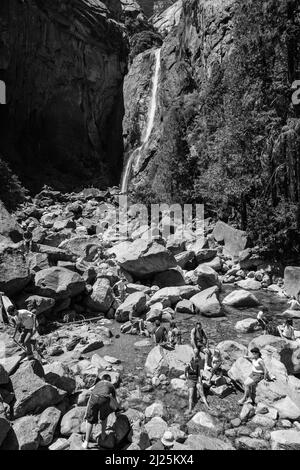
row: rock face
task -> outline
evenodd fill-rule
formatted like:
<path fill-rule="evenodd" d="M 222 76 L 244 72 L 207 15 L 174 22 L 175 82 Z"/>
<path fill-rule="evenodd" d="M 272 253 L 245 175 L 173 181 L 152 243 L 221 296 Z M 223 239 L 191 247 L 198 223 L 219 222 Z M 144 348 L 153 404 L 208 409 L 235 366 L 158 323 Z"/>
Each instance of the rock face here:
<path fill-rule="evenodd" d="M 297 296 L 300 292 L 300 267 L 293 267 L 289 266 L 285 268 L 284 275 L 284 286 L 286 293 L 290 296 Z"/>
<path fill-rule="evenodd" d="M 168 8 L 161 12 L 155 14 L 152 20 L 154 26 L 160 33 L 165 34 L 170 32 L 174 27 L 178 26 L 182 12 L 183 0 L 178 0 L 172 5 Z"/>
<path fill-rule="evenodd" d="M 54 187 L 67 188 L 81 183 L 83 178 L 100 182 L 104 185 L 118 181 L 123 148 L 122 137 L 122 82 L 126 71 L 127 43 L 120 25 L 115 21 L 121 14 L 121 2 L 81 0 L 54 2 L 50 1 L 38 2 L 34 0 L 23 2 L 5 0 L 1 17 L 2 29 L 6 32 L 3 36 L 3 60 L 1 64 L 0 80 L 5 78 L 9 103 L 1 130 L 1 149 L 8 160 L 13 159 L 27 187 L 39 189 L 45 181 Z M 30 47 L 25 55 L 23 51 L 25 36 Z M 18 149 L 12 142 L 20 142 Z"/>
<path fill-rule="evenodd" d="M 28 260 L 22 251 L 22 250 L 14 247 L 10 247 L 2 248 L 2 250 L 0 246 L 0 291 L 4 292 L 8 296 L 16 294 L 21 291 L 30 281 L 31 277 Z"/>
<path fill-rule="evenodd" d="M 116 254 L 117 260 L 121 267 L 137 278 L 141 278 L 161 272 L 177 266 L 177 263 L 174 257 L 164 246 L 164 245 L 155 241 L 148 241 L 144 239 L 139 239 L 132 242 L 125 242 L 115 246 L 112 251 Z"/>

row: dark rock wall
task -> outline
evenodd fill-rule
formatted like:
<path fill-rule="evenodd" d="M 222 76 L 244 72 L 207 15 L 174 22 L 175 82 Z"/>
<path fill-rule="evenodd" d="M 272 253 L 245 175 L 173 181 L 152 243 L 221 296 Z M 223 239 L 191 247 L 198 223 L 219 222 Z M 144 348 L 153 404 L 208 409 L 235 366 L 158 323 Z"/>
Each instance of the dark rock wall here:
<path fill-rule="evenodd" d="M 2 31 L 0 45 L 0 78 L 7 83 L 7 105 L 1 107 L 0 151 L 27 188 L 37 192 L 45 182 L 58 189 L 68 190 L 91 183 L 103 186 L 119 182 L 123 150 L 122 131 L 123 105 L 123 80 L 127 65 L 127 42 L 123 27 L 117 21 L 123 16 L 119 0 L 105 1 L 110 10 L 101 1 L 83 0 L 2 0 L 0 7 L 0 27 Z"/>

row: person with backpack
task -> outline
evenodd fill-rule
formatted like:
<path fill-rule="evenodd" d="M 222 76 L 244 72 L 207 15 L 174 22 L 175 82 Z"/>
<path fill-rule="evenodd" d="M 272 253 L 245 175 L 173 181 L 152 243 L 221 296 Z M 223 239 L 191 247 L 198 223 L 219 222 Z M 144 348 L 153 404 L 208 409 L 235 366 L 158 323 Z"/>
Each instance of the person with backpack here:
<path fill-rule="evenodd" d="M 185 375 L 189 392 L 189 404 L 188 413 L 192 412 L 193 407 L 196 397 L 198 389 L 201 398 L 205 405 L 209 408 L 206 398 L 204 394 L 203 386 L 202 381 L 202 372 L 204 368 L 205 362 L 204 354 L 196 348 L 195 347 L 193 356 L 191 360 L 188 364 L 185 369 Z"/>

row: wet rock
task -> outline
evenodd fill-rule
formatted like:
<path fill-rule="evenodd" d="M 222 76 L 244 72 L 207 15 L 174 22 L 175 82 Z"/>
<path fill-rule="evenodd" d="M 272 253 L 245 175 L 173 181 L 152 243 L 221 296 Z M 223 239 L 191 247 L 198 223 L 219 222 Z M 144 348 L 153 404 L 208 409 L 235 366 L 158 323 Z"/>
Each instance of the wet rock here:
<path fill-rule="evenodd" d="M 51 297 L 55 299 L 62 299 L 75 296 L 79 294 L 84 291 L 85 285 L 84 281 L 79 274 L 73 272 L 67 269 L 59 267 L 53 267 L 38 272 L 35 276 L 35 285 L 38 292 L 41 296 Z"/>
<path fill-rule="evenodd" d="M 249 307 L 254 307 L 259 305 L 260 303 L 258 299 L 253 294 L 242 289 L 240 289 L 232 292 L 225 297 L 223 301 L 223 305 L 230 306 L 238 308 Z"/>
<path fill-rule="evenodd" d="M 239 321 L 235 324 L 235 330 L 239 332 L 240 333 L 251 333 L 255 331 L 257 329 L 258 325 L 257 320 L 252 318 L 246 318 L 246 319 Z"/>
<path fill-rule="evenodd" d="M 208 317 L 218 317 L 223 315 L 222 308 L 218 298 L 219 287 L 215 286 L 207 289 L 195 295 L 190 299 L 194 306 L 197 311 L 201 314 Z"/>
<path fill-rule="evenodd" d="M 85 415 L 86 407 L 80 407 L 78 406 L 73 408 L 64 415 L 61 422 L 60 430 L 60 434 L 63 436 L 70 436 L 74 433 L 80 433 L 80 428 Z"/>
<path fill-rule="evenodd" d="M 193 354 L 193 348 L 189 345 L 177 345 L 174 350 L 170 350 L 170 351 L 159 346 L 154 347 L 150 352 L 147 357 L 145 365 L 145 369 L 146 373 L 152 376 L 158 376 L 163 373 L 175 377 L 179 377 L 184 371 L 187 364 L 191 359 Z"/>
<path fill-rule="evenodd" d="M 55 432 L 56 429 L 61 416 L 61 412 L 58 408 L 54 407 L 49 407 L 42 413 L 38 421 L 38 426 L 40 437 L 40 446 L 48 446 L 52 443 Z"/>
<path fill-rule="evenodd" d="M 19 419 L 14 422 L 13 426 L 13 430 L 16 436 L 18 442 L 19 450 L 37 450 L 40 444 L 39 428 L 37 422 L 37 418 L 33 416 L 27 416 Z"/>
<path fill-rule="evenodd" d="M 133 275 L 137 278 L 140 278 L 165 271 L 171 268 L 176 267 L 177 263 L 173 255 L 166 249 L 164 245 L 155 241 L 149 241 L 145 239 L 138 239 L 133 242 L 124 242 L 115 246 L 111 249 L 111 253 L 116 253 L 116 258 L 121 267 Z"/>
<path fill-rule="evenodd" d="M 147 296 L 142 292 L 137 292 L 129 295 L 124 302 L 120 305 L 116 311 L 116 315 L 115 317 L 118 322 L 125 322 L 129 320 L 130 313 L 134 318 L 140 315 L 144 312 L 146 308 Z"/>
<path fill-rule="evenodd" d="M 294 430 L 279 430 L 271 432 L 271 446 L 272 450 L 300 450 L 300 431 Z"/>

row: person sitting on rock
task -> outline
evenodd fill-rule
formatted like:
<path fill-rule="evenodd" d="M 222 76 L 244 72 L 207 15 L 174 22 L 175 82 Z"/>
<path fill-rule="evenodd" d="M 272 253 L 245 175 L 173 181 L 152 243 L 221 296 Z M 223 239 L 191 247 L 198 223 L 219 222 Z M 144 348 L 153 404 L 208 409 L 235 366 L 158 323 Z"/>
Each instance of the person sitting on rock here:
<path fill-rule="evenodd" d="M 166 450 L 172 450 L 174 446 L 175 442 L 175 438 L 172 432 L 170 431 L 165 431 L 165 432 L 162 438 L 156 442 L 151 446 L 151 450 L 163 451 Z"/>
<path fill-rule="evenodd" d="M 278 326 L 278 330 L 281 337 L 281 338 L 289 340 L 294 341 L 296 340 L 294 327 L 293 326 L 293 320 L 291 319 L 287 319 L 283 325 Z"/>
<path fill-rule="evenodd" d="M 243 356 L 252 362 L 252 372 L 247 378 L 244 383 L 244 395 L 238 403 L 242 405 L 247 402 L 248 403 L 254 404 L 254 397 L 255 389 L 257 385 L 260 381 L 268 379 L 271 380 L 270 378 L 264 362 L 261 356 L 261 352 L 258 348 L 254 347 L 251 351 L 251 356 Z"/>
<path fill-rule="evenodd" d="M 212 378 L 214 375 L 218 375 L 218 377 L 222 377 L 223 376 L 223 372 L 221 367 L 222 365 L 222 358 L 220 350 L 216 348 L 213 353 L 211 362 L 210 375 L 209 381 L 209 385 L 211 384 Z"/>
<path fill-rule="evenodd" d="M 260 326 L 263 331 L 263 334 L 266 335 L 267 333 L 267 328 L 268 322 L 269 322 L 267 317 L 268 309 L 265 307 L 264 307 L 258 312 L 257 319 L 258 325 Z"/>
<path fill-rule="evenodd" d="M 289 300 L 288 303 L 290 306 L 290 310 L 299 311 L 300 309 L 300 304 L 298 300 L 297 300 L 295 296 L 293 296 L 292 299 Z"/>
<path fill-rule="evenodd" d="M 156 345 L 161 345 L 161 346 L 165 345 L 168 341 L 168 336 L 167 329 L 162 325 L 161 324 L 159 320 L 156 320 L 155 323 L 155 328 L 153 334 Z"/>
<path fill-rule="evenodd" d="M 28 359 L 33 358 L 33 353 L 31 341 L 34 334 L 36 330 L 36 313 L 23 309 L 19 310 L 14 306 L 12 305 L 8 307 L 7 313 L 12 317 L 15 324 L 15 329 L 13 337 L 14 341 L 17 333 L 20 332 L 19 342 L 26 350 Z"/>
<path fill-rule="evenodd" d="M 189 392 L 189 404 L 188 413 L 192 412 L 193 406 L 195 401 L 197 390 L 198 390 L 201 398 L 205 405 L 209 408 L 204 392 L 203 388 L 202 377 L 202 372 L 204 368 L 205 360 L 204 354 L 196 348 L 195 347 L 193 356 L 191 360 L 185 369 L 185 375 Z"/>
<path fill-rule="evenodd" d="M 180 345 L 182 340 L 182 334 L 181 332 L 174 321 L 173 320 L 170 324 L 170 329 L 168 333 L 168 341 L 171 346 L 171 347 L 175 348 L 176 345 Z"/>
<path fill-rule="evenodd" d="M 211 353 L 209 349 L 208 339 L 206 334 L 202 327 L 202 326 L 201 322 L 197 321 L 196 325 L 191 331 L 191 344 L 193 348 L 194 349 L 198 349 L 199 352 L 203 352 L 205 355 L 205 365 L 206 369 L 208 367 L 211 360 Z"/>
<path fill-rule="evenodd" d="M 98 424 L 100 417 L 101 425 L 101 438 L 104 442 L 106 435 L 107 419 L 110 414 L 120 410 L 120 405 L 116 398 L 116 392 L 114 387 L 111 382 L 111 378 L 109 374 L 104 374 L 101 380 L 98 380 L 93 388 L 88 402 L 85 416 L 86 424 L 86 432 L 85 439 L 82 445 L 84 449 L 88 448 L 90 438 L 92 431 L 94 425 Z"/>

